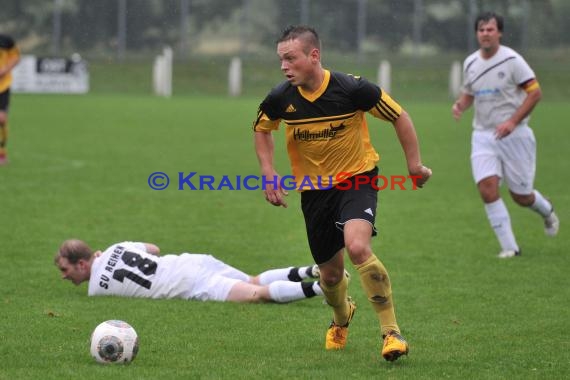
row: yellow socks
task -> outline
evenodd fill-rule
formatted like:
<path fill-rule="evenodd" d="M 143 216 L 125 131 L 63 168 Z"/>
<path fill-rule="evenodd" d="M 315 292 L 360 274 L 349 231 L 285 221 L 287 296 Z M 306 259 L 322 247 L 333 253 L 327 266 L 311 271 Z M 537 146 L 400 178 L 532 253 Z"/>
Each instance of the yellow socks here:
<path fill-rule="evenodd" d="M 8 136 L 8 125 L 6 124 L 2 126 L 0 126 L 0 148 L 4 148 L 6 144 Z"/>
<path fill-rule="evenodd" d="M 349 304 L 347 298 L 348 278 L 343 275 L 340 282 L 333 286 L 328 286 L 322 281 L 319 283 L 327 302 L 333 309 L 333 319 L 336 325 L 341 326 L 347 325 L 350 311 Z"/>
<path fill-rule="evenodd" d="M 360 275 L 362 286 L 366 293 L 378 317 L 383 336 L 392 330 L 400 333 L 396 320 L 392 298 L 391 283 L 386 269 L 373 253 L 370 258 L 360 265 L 355 266 Z"/>
<path fill-rule="evenodd" d="M 5 159 L 6 155 L 6 149 L 5 147 L 7 142 L 8 132 L 8 126 L 6 125 L 2 125 L 4 126 L 0 126 L 0 158 L 1 158 Z"/>

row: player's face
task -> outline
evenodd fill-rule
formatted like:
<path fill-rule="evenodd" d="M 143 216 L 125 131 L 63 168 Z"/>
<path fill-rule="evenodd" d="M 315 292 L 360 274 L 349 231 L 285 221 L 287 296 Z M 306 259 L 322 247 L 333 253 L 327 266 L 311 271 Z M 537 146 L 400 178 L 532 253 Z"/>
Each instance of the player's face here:
<path fill-rule="evenodd" d="M 318 63 L 318 49 L 314 49 L 308 54 L 305 53 L 303 49 L 304 45 L 303 41 L 299 39 L 294 39 L 281 42 L 277 46 L 277 51 L 281 64 L 281 70 L 289 82 L 294 86 L 299 86 L 303 88 L 312 82 L 313 77 L 315 70 L 315 64 Z"/>
<path fill-rule="evenodd" d="M 495 19 L 492 19 L 487 22 L 483 21 L 479 23 L 477 31 L 477 37 L 479 45 L 482 50 L 487 53 L 494 53 L 498 49 L 502 35 L 498 28 L 497 23 Z"/>
<path fill-rule="evenodd" d="M 62 275 L 62 279 L 69 280 L 74 284 L 78 285 L 84 281 L 89 277 L 86 271 L 86 263 L 82 260 L 75 264 L 71 264 L 67 258 L 61 257 L 57 260 L 57 265 Z"/>

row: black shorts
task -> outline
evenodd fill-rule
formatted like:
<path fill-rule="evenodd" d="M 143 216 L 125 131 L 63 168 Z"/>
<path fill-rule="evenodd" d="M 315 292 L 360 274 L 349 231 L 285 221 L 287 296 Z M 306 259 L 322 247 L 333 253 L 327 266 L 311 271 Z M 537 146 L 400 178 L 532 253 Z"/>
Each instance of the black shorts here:
<path fill-rule="evenodd" d="M 0 111 L 4 111 L 6 112 L 8 111 L 10 96 L 10 90 L 8 87 L 8 89 L 0 93 Z"/>
<path fill-rule="evenodd" d="M 372 224 L 372 237 L 377 234 L 374 224 L 376 212 L 378 191 L 370 183 L 355 185 L 355 176 L 348 179 L 351 184 L 350 188 L 344 186 L 345 191 L 336 187 L 325 190 L 313 190 L 301 192 L 301 204 L 304 217 L 309 245 L 315 263 L 320 264 L 327 262 L 341 249 L 345 246 L 343 232 L 344 225 L 347 221 L 355 219 L 366 220 Z M 378 167 L 368 172 L 356 175 L 372 178 L 378 175 Z"/>

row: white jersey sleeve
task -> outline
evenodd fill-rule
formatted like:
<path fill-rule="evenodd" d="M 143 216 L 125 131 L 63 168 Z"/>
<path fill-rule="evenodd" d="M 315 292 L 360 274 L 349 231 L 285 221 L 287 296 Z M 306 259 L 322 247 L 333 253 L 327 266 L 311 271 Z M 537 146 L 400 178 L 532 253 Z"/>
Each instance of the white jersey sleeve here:
<path fill-rule="evenodd" d="M 477 130 L 495 129 L 498 125 L 510 118 L 523 103 L 527 95 L 521 85 L 534 78 L 535 74 L 523 57 L 511 48 L 501 45 L 496 54 L 488 59 L 483 59 L 478 51 L 466 58 L 463 67 L 463 92 L 474 97 L 475 115 L 473 121 L 473 128 Z M 529 117 L 527 117 L 520 123 L 527 126 Z"/>
<path fill-rule="evenodd" d="M 106 249 L 99 257 L 95 258 L 91 270 L 88 292 L 88 296 L 109 295 L 131 297 L 162 298 L 188 298 L 191 293 L 201 269 L 202 255 L 190 254 L 157 256 L 147 253 L 143 243 L 124 242 L 113 245 Z"/>

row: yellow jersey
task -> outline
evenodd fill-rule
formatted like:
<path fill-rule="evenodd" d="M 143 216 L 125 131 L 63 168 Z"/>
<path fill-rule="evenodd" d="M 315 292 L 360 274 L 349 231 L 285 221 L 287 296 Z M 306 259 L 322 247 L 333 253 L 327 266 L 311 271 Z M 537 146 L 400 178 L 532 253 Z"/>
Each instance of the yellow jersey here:
<path fill-rule="evenodd" d="M 355 175 L 373 169 L 379 160 L 379 155 L 371 144 L 366 118 L 367 112 L 380 119 L 393 122 L 401 115 L 402 107 L 376 85 L 363 78 L 342 73 L 325 70 L 324 81 L 318 90 L 309 94 L 285 81 L 273 89 L 260 105 L 253 129 L 257 132 L 270 132 L 278 129 L 282 120 L 285 124 L 286 142 L 292 173 L 297 184 L 310 181 L 315 188 L 334 186 L 351 175 Z"/>
<path fill-rule="evenodd" d="M 2 69 L 7 65 L 14 60 L 18 60 L 20 55 L 19 50 L 14 41 L 11 37 L 4 35 L 0 35 L 0 69 Z M 12 75 L 11 71 L 5 75 L 0 77 L 0 92 L 4 92 L 9 88 L 12 83 Z"/>

